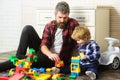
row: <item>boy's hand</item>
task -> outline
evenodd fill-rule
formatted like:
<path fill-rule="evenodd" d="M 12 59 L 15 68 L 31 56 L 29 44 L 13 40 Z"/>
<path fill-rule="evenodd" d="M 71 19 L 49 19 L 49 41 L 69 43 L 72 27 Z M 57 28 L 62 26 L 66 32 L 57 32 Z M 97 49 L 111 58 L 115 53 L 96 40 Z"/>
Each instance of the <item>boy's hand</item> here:
<path fill-rule="evenodd" d="M 86 55 L 82 52 L 78 53 L 80 54 L 81 61 L 82 60 L 86 59 Z"/>
<path fill-rule="evenodd" d="M 82 55 L 81 58 L 83 60 L 85 60 L 87 58 L 86 55 Z"/>

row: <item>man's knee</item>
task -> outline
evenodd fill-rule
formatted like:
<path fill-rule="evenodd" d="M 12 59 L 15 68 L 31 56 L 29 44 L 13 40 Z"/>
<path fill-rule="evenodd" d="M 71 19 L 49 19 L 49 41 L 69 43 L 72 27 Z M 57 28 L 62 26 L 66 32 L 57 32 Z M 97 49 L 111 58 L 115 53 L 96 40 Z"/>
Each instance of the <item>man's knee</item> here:
<path fill-rule="evenodd" d="M 31 25 L 25 25 L 22 31 L 22 33 L 31 32 L 34 30 L 33 26 Z"/>
<path fill-rule="evenodd" d="M 24 25 L 26 26 L 22 29 L 25 30 L 30 30 L 34 29 L 32 25 Z"/>

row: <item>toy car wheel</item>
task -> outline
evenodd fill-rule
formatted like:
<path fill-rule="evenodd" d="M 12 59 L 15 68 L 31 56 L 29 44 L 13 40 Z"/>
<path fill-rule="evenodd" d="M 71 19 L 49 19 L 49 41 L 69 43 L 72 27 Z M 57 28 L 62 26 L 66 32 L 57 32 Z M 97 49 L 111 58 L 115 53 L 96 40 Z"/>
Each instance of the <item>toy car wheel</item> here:
<path fill-rule="evenodd" d="M 120 64 L 120 61 L 118 57 L 115 57 L 112 64 L 110 64 L 110 68 L 115 70 L 119 68 Z"/>

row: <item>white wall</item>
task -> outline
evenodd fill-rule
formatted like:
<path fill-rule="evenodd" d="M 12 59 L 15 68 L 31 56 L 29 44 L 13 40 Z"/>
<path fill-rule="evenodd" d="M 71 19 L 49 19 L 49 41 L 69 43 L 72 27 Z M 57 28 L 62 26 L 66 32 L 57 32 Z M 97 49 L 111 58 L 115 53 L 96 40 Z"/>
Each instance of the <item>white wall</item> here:
<path fill-rule="evenodd" d="M 54 8 L 58 1 L 64 1 L 62 0 L 0 0 L 0 53 L 3 52 L 14 50 L 16 50 L 18 45 L 21 32 L 22 29 L 24 25 L 29 24 L 36 26 L 36 9 L 48 7 L 50 7 Z M 116 38 L 120 39 L 120 33 L 118 33 L 120 30 L 120 9 L 119 4 L 120 6 L 120 0 L 63 0 L 66 1 L 69 3 L 70 7 L 85 7 L 89 6 L 94 7 L 98 5 L 103 5 L 112 7 L 111 10 L 110 15 L 111 23 L 110 21 L 111 29 L 110 27 L 111 34 L 109 34 L 113 37 L 117 37 Z M 116 15 L 117 13 L 117 17 Z"/>
<path fill-rule="evenodd" d="M 3 52 L 14 50 L 16 50 L 18 45 L 20 35 L 21 29 L 21 0 L 0 0 L 0 53 Z"/>
<path fill-rule="evenodd" d="M 120 41 L 120 5 L 119 7 L 120 3 L 120 0 L 65 0 L 64 1 L 69 2 L 67 3 L 71 6 L 69 7 L 91 7 L 102 6 L 106 6 L 110 8 L 110 36 L 116 38 L 118 38 Z M 42 9 L 46 7 L 56 8 L 55 7 L 55 5 L 58 3 L 56 2 L 63 1 L 64 0 L 44 0 L 43 1 L 39 0 L 23 0 L 23 15 L 21 16 L 23 16 L 22 20 L 23 18 L 22 22 L 23 21 L 22 25 L 29 24 L 31 24 L 36 27 L 36 9 Z M 120 46 L 120 44 L 117 45 Z"/>

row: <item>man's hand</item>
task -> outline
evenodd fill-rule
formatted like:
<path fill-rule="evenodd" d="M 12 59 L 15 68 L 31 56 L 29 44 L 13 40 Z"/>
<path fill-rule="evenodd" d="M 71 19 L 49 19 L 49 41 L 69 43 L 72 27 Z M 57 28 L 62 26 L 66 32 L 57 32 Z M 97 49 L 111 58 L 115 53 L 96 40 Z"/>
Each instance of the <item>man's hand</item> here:
<path fill-rule="evenodd" d="M 53 61 L 60 61 L 60 59 L 58 55 L 54 53 L 52 53 L 48 55 L 49 59 L 51 59 Z"/>

